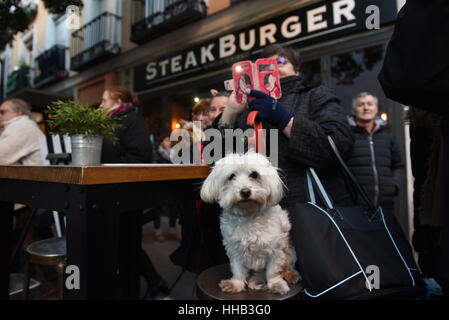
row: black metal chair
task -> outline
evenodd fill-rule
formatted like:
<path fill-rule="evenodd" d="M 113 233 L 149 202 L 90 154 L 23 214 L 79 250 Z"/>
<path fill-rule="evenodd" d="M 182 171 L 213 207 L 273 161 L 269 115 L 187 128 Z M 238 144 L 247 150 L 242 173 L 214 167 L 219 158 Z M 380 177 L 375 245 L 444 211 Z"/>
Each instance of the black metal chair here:
<path fill-rule="evenodd" d="M 24 283 L 24 298 L 28 300 L 28 291 L 31 275 L 31 269 L 33 265 L 56 266 L 58 278 L 58 298 L 62 300 L 63 299 L 64 271 L 66 263 L 66 241 L 65 237 L 56 237 L 33 242 L 25 250 L 27 257 L 27 265 Z"/>
<path fill-rule="evenodd" d="M 54 266 L 57 268 L 58 282 L 58 295 L 59 299 L 63 299 L 64 270 L 66 263 L 66 240 L 62 233 L 66 228 L 61 226 L 61 220 L 58 212 L 52 211 L 55 227 L 56 237 L 42 240 L 31 243 L 25 250 L 26 257 L 27 261 L 26 266 L 26 271 L 23 286 L 23 294 L 25 299 L 28 299 L 29 293 L 29 285 L 31 277 L 31 270 L 34 265 Z M 57 165 L 62 163 L 69 164 L 70 160 L 70 154 L 71 150 L 69 137 L 51 136 L 47 137 L 43 136 L 40 141 L 42 158 L 45 164 Z M 30 228 L 36 215 L 38 209 L 34 209 L 27 221 L 21 236 L 13 251 L 13 255 L 11 259 L 11 263 L 17 255 Z M 61 138 L 64 141 L 61 145 Z"/>

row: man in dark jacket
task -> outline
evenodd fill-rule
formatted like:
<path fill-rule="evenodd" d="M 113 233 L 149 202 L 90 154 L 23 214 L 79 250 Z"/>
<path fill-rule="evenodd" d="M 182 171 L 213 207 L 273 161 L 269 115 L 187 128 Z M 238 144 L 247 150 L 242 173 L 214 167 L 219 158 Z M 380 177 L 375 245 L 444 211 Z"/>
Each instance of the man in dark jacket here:
<path fill-rule="evenodd" d="M 401 158 L 399 147 L 392 138 L 391 133 L 386 127 L 387 122 L 378 117 L 379 110 L 377 97 L 367 92 L 362 92 L 353 99 L 353 115 L 348 116 L 348 122 L 351 127 L 356 139 L 351 155 L 347 163 L 356 178 L 376 206 L 379 205 L 393 213 L 394 209 L 394 198 L 399 192 L 400 180 L 403 173 L 404 164 Z"/>
<path fill-rule="evenodd" d="M 267 144 L 278 143 L 278 166 L 284 171 L 288 188 L 286 199 L 289 206 L 299 202 L 307 202 L 306 181 L 305 171 L 307 167 L 315 168 L 327 191 L 336 204 L 351 204 L 350 196 L 338 169 L 338 163 L 329 144 L 327 136 L 332 136 L 342 156 L 346 158 L 351 150 L 354 140 L 353 135 L 346 120 L 338 98 L 329 88 L 323 86 L 315 87 L 308 87 L 303 85 L 300 79 L 300 69 L 301 59 L 297 48 L 275 44 L 266 47 L 262 53 L 262 57 L 277 59 L 281 81 L 282 98 L 278 101 L 259 91 L 252 90 L 250 95 L 256 98 L 249 102 L 248 106 L 236 103 L 234 95 L 232 95 L 228 106 L 216 122 L 216 126 L 221 129 L 232 128 L 247 129 L 246 120 L 248 112 L 255 110 L 259 111 L 259 119 L 263 121 L 263 127 L 267 129 L 279 129 L 278 141 L 268 141 Z"/>
<path fill-rule="evenodd" d="M 400 103 L 429 111 L 441 115 L 441 126 L 432 139 L 434 144 L 440 139 L 440 145 L 433 147 L 434 151 L 429 158 L 440 157 L 441 161 L 436 161 L 428 167 L 429 171 L 437 171 L 440 183 L 435 180 L 425 181 L 428 185 L 432 183 L 435 190 L 432 194 L 442 195 L 431 201 L 419 201 L 419 224 L 414 226 L 419 233 L 421 228 L 431 227 L 439 232 L 433 232 L 426 237 L 436 239 L 425 252 L 433 262 L 428 261 L 433 265 L 432 275 L 442 287 L 446 298 L 449 296 L 449 216 L 445 200 L 449 198 L 449 169 L 447 165 L 449 161 L 449 106 L 447 95 L 449 88 L 449 47 L 447 43 L 449 24 L 449 1 L 443 0 L 424 1 L 420 0 L 408 0 L 399 13 L 394 32 L 387 48 L 383 67 L 379 75 L 379 80 L 387 97 Z M 426 139 L 419 132 L 411 131 L 412 145 L 419 139 Z M 422 150 L 413 149 L 412 162 Z M 433 210 L 420 210 L 423 205 L 431 206 Z M 415 249 L 420 250 L 415 240 Z M 426 176 L 432 176 L 425 171 Z"/>

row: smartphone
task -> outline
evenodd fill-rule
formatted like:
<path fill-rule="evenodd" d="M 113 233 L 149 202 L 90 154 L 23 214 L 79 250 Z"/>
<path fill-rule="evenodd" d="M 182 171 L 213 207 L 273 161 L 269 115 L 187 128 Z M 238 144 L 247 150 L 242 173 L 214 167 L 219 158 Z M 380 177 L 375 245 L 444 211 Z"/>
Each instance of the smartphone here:
<path fill-rule="evenodd" d="M 255 88 L 255 83 L 253 68 L 253 63 L 250 61 L 243 61 L 233 64 L 232 68 L 234 87 L 237 102 L 242 103 L 246 103 L 247 99 L 246 90 Z"/>
<path fill-rule="evenodd" d="M 241 103 L 245 103 L 254 98 L 252 97 L 247 98 L 246 89 L 255 89 L 265 93 L 276 99 L 280 99 L 282 95 L 281 91 L 278 65 L 275 59 L 262 58 L 264 59 L 258 59 L 254 64 L 250 61 L 243 61 L 233 64 L 232 69 L 233 79 L 224 81 L 224 85 L 226 90 L 235 92 L 237 102 Z"/>

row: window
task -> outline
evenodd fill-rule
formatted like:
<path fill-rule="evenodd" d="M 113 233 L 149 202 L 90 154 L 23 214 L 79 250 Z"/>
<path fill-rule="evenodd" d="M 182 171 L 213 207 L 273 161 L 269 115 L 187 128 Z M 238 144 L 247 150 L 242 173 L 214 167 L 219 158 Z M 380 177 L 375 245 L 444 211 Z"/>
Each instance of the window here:
<path fill-rule="evenodd" d="M 147 17 L 164 11 L 166 5 L 169 5 L 171 2 L 175 2 L 174 1 L 154 0 L 145 0 L 145 16 Z"/>
<path fill-rule="evenodd" d="M 320 85 L 322 82 L 321 69 L 321 63 L 320 59 L 316 59 L 316 60 L 307 61 L 302 63 L 300 76 L 305 86 L 313 86 Z"/>
<path fill-rule="evenodd" d="M 23 43 L 23 49 L 21 54 L 21 58 L 22 58 L 24 63 L 28 66 L 32 66 L 33 48 L 33 36 L 32 32 L 30 32 L 25 35 L 24 35 L 22 39 Z"/>
<path fill-rule="evenodd" d="M 330 57 L 331 71 L 331 75 L 330 86 L 335 89 L 337 95 L 341 100 L 342 105 L 349 114 L 351 112 L 352 104 L 352 98 L 357 94 L 365 91 L 370 92 L 379 98 L 379 105 L 386 104 L 387 102 L 377 78 L 381 68 L 385 49 L 385 45 L 382 44 L 358 49 L 340 54 L 334 55 Z"/>

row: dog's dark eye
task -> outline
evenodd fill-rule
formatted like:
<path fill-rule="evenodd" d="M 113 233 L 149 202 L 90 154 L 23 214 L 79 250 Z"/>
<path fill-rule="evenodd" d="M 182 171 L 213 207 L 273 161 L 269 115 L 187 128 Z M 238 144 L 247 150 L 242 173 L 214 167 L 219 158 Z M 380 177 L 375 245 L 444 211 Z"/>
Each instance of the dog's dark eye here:
<path fill-rule="evenodd" d="M 259 177 L 259 173 L 255 171 L 254 171 L 248 176 L 253 179 L 258 179 Z"/>
<path fill-rule="evenodd" d="M 235 174 L 231 174 L 228 178 L 228 181 L 230 181 L 234 179 L 235 178 Z"/>

